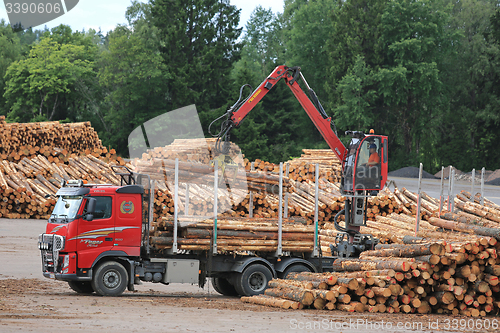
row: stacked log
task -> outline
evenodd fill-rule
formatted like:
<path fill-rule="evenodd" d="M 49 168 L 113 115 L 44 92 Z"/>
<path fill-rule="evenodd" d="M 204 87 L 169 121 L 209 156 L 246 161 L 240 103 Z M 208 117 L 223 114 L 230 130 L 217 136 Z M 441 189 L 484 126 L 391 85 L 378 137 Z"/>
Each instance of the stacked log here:
<path fill-rule="evenodd" d="M 320 176 L 325 178 L 328 182 L 335 183 L 340 182 L 341 178 L 341 165 L 340 161 L 331 149 L 303 149 L 303 153 L 300 158 L 293 159 L 285 163 L 289 164 L 289 177 L 294 180 L 299 182 L 308 180 L 310 181 L 314 180 L 316 164 L 319 164 L 319 168 Z"/>
<path fill-rule="evenodd" d="M 361 259 L 337 259 L 333 266 L 334 273 L 294 273 L 288 275 L 288 280 L 277 279 L 270 281 L 267 297 L 273 296 L 273 302 L 257 303 L 272 306 L 274 301 L 285 299 L 298 302 L 304 307 L 355 312 L 416 313 L 435 313 L 480 317 L 499 314 L 500 310 L 500 287 L 498 278 L 500 273 L 500 245 L 494 237 L 480 237 L 473 241 L 427 242 L 421 239 L 419 244 L 411 244 L 398 246 L 379 244 L 374 251 L 365 251 Z M 298 297 L 307 293 L 311 295 L 307 299 Z M 245 302 L 254 302 L 251 298 L 241 298 Z"/>
<path fill-rule="evenodd" d="M 143 153 L 141 159 L 146 161 L 157 159 L 175 160 L 177 158 L 181 161 L 198 162 L 196 163 L 208 165 L 218 154 L 216 150 L 216 138 L 201 138 L 199 139 L 176 139 L 169 145 L 162 147 L 156 147 Z M 242 160 L 243 156 L 240 149 L 236 144 L 231 142 L 230 147 L 229 154 L 234 158 L 235 162 L 243 166 L 244 161 Z"/>
<path fill-rule="evenodd" d="M 0 116 L 0 160 L 5 160 L 17 163 L 25 158 L 31 159 L 39 155 L 45 156 L 51 162 L 67 162 L 68 157 L 72 154 L 83 155 L 87 155 L 92 154 L 96 157 L 104 156 L 109 159 L 116 155 L 115 152 L 104 147 L 96 132 L 91 126 L 90 122 L 71 123 L 47 122 L 23 123 L 5 123 L 5 116 Z"/>
<path fill-rule="evenodd" d="M 247 218 L 234 218 L 228 219 L 221 216 L 217 221 L 217 247 L 219 252 L 232 251 L 246 251 L 273 252 L 278 250 L 278 223 L 277 219 Z M 205 251 L 210 250 L 214 239 L 214 219 L 202 219 L 195 217 L 188 217 L 182 216 L 178 222 L 178 232 L 177 236 L 178 250 Z M 284 219 L 282 226 L 282 250 L 303 253 L 313 252 L 314 244 L 314 228 L 293 220 Z M 173 245 L 174 221 L 172 217 L 164 217 L 154 223 L 150 243 L 156 250 L 170 249 Z"/>
<path fill-rule="evenodd" d="M 455 207 L 455 213 L 461 216 L 468 221 L 467 223 L 477 224 L 485 226 L 496 227 L 500 227 L 500 206 L 497 205 L 486 199 L 484 205 L 479 204 L 479 194 L 474 197 L 478 199 L 471 203 L 471 193 L 462 190 L 454 199 Z"/>
<path fill-rule="evenodd" d="M 213 199 L 213 169 L 209 163 L 215 153 L 214 148 L 215 140 L 205 139 L 194 139 L 190 140 L 177 140 L 171 145 L 150 150 L 142 158 L 131 161 L 135 172 L 148 174 L 158 182 L 157 188 L 161 189 L 158 201 L 162 208 L 155 209 L 156 217 L 173 212 L 173 173 L 174 157 L 179 157 L 179 180 L 180 184 L 179 207 L 189 202 L 188 214 L 205 214 L 211 212 Z M 283 176 L 284 192 L 288 192 L 284 201 L 284 207 L 287 215 L 305 218 L 309 224 L 313 224 L 315 215 L 315 185 L 313 181 L 316 163 L 320 163 L 319 198 L 318 220 L 321 225 L 332 220 L 337 213 L 343 209 L 345 198 L 341 195 L 338 181 L 341 175 L 340 162 L 331 150 L 304 150 L 302 157 L 287 162 L 288 174 Z M 278 180 L 280 166 L 259 160 L 254 161 L 252 172 L 249 161 L 244 159 L 245 168 L 240 167 L 237 173 L 226 170 L 224 176 L 230 185 L 231 191 L 224 190 L 221 195 L 227 205 L 222 208 L 229 216 L 244 216 L 253 210 L 253 216 L 267 218 L 277 217 L 279 213 Z M 376 197 L 369 198 L 367 212 L 369 219 L 378 215 L 384 216 L 393 212 L 398 213 L 405 209 L 395 194 L 389 191 L 385 191 Z M 232 157 L 239 150 L 237 146 L 231 144 Z M 189 184 L 190 189 L 188 197 L 186 190 Z M 253 193 L 242 193 L 247 189 Z M 232 197 L 238 200 L 227 200 Z"/>
<path fill-rule="evenodd" d="M 28 218 L 45 219 L 49 217 L 55 203 L 55 194 L 60 187 L 63 180 L 76 179 L 81 179 L 91 183 L 120 185 L 120 179 L 110 167 L 118 162 L 109 164 L 89 154 L 88 156 L 78 156 L 68 157 L 68 164 L 52 162 L 44 155 L 38 155 L 32 158 L 25 157 L 17 163 L 12 161 L 4 160 L 0 161 L 0 217 L 15 218 Z"/>

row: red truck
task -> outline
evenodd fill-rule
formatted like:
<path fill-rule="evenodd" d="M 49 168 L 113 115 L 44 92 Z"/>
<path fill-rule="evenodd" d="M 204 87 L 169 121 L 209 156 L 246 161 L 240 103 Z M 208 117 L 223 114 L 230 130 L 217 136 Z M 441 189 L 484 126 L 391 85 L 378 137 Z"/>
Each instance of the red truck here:
<path fill-rule="evenodd" d="M 333 258 L 314 256 L 310 253 L 287 253 L 278 257 L 276 253 L 239 255 L 235 254 L 223 255 L 213 255 L 205 251 L 189 251 L 180 253 L 164 254 L 155 253 L 149 245 L 149 231 L 151 224 L 151 192 L 147 187 L 134 182 L 139 175 L 131 174 L 122 174 L 122 186 L 85 184 L 80 180 L 66 181 L 56 194 L 58 199 L 44 233 L 39 236 L 38 246 L 41 251 L 43 276 L 68 282 L 72 289 L 79 293 L 95 293 L 105 296 L 121 295 L 127 288 L 134 291 L 134 284 L 139 284 L 143 281 L 167 284 L 172 283 L 186 283 L 204 285 L 206 278 L 212 278 L 214 289 L 225 295 L 252 295 L 262 293 L 267 286 L 267 282 L 273 278 L 286 276 L 289 272 L 300 271 L 320 272 L 332 268 Z"/>

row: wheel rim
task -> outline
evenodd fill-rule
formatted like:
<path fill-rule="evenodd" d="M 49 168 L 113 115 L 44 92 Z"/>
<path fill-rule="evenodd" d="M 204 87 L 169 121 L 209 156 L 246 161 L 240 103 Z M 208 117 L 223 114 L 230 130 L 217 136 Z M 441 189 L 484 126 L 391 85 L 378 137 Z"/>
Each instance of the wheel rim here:
<path fill-rule="evenodd" d="M 255 272 L 250 275 L 249 280 L 249 285 L 251 289 L 255 292 L 259 292 L 265 289 L 267 280 L 265 276 L 262 272 Z"/>
<path fill-rule="evenodd" d="M 104 274 L 103 279 L 103 283 L 105 287 L 109 289 L 113 289 L 117 287 L 120 283 L 120 275 L 115 271 L 108 271 Z"/>

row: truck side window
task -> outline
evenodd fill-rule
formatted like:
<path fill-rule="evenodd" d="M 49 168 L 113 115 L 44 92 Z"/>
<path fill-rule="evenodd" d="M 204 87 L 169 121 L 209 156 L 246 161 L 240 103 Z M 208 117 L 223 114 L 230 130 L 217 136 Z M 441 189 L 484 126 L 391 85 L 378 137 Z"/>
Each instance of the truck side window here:
<path fill-rule="evenodd" d="M 94 220 L 97 219 L 101 219 L 110 218 L 112 214 L 112 199 L 111 197 L 101 196 L 93 196 L 96 200 L 96 206 L 95 211 L 93 215 L 94 216 Z M 85 213 L 87 209 L 88 201 L 85 207 L 84 212 Z"/>

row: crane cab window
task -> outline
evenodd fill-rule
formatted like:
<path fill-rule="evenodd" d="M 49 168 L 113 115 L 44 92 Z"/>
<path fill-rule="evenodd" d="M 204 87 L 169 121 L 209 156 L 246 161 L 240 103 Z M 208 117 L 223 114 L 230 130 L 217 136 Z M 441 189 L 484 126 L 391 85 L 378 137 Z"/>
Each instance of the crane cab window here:
<path fill-rule="evenodd" d="M 93 218 L 94 220 L 99 219 L 103 219 L 110 218 L 112 215 L 112 199 L 111 197 L 103 196 L 95 196 L 96 202 L 95 213 L 94 211 Z M 85 213 L 87 209 L 88 201 L 85 207 L 84 212 Z"/>
<path fill-rule="evenodd" d="M 382 150 L 381 139 L 382 138 L 370 136 L 365 138 L 360 145 L 356 162 L 356 173 L 355 188 L 360 189 L 376 189 L 380 188 L 381 166 L 381 158 L 380 154 Z"/>

